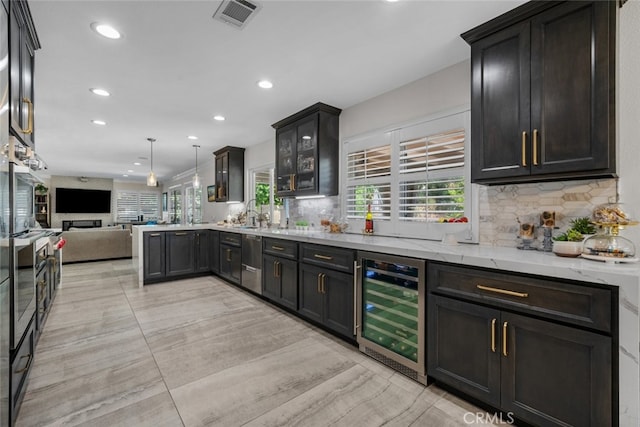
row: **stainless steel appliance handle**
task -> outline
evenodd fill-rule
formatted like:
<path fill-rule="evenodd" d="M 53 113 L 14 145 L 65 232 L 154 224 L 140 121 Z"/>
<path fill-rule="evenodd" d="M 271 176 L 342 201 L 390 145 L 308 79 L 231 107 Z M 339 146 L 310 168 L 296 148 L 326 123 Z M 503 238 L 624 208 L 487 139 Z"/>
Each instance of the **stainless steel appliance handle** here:
<path fill-rule="evenodd" d="M 357 331 L 359 327 L 358 323 L 358 295 L 357 291 L 358 287 L 359 275 L 358 271 L 361 267 L 356 260 L 354 263 L 354 267 L 353 290 L 353 297 L 354 301 L 353 314 L 354 318 L 353 327 L 353 335 L 355 336 L 357 335 Z"/>
<path fill-rule="evenodd" d="M 244 265 L 245 269 L 250 272 L 257 272 L 257 269 L 253 267 L 248 265 Z"/>

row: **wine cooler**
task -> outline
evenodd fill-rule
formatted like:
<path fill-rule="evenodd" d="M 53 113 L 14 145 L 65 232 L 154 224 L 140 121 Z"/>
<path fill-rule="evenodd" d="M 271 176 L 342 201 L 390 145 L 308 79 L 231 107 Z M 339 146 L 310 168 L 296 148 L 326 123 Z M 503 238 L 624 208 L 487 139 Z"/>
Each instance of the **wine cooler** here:
<path fill-rule="evenodd" d="M 425 261 L 416 259 L 364 252 L 358 252 L 358 263 L 356 267 L 357 286 L 356 315 L 357 342 L 361 351 L 400 372 L 421 383 L 426 384 L 425 351 Z"/>

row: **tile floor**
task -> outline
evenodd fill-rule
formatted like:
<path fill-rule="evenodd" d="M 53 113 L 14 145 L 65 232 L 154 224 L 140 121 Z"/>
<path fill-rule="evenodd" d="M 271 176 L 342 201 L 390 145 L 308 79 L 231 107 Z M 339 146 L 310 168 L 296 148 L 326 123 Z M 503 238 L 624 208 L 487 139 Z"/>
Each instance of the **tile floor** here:
<path fill-rule="evenodd" d="M 360 353 L 355 348 L 215 277 L 205 277 L 159 284 L 138 289 L 130 260 L 64 265 L 62 282 L 37 348 L 29 383 L 17 422 L 17 426 L 79 425 L 94 426 L 357 426 L 463 426 L 474 424 L 477 408 L 434 386 L 424 387 Z"/>

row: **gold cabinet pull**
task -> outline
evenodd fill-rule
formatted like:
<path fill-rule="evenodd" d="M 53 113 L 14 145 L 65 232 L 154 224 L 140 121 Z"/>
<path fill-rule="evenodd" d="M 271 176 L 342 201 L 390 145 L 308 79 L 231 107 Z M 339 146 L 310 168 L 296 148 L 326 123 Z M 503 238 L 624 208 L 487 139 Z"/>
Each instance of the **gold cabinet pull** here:
<path fill-rule="evenodd" d="M 523 131 L 522 134 L 522 166 L 525 167 L 527 166 L 526 159 L 526 131 Z"/>
<path fill-rule="evenodd" d="M 273 261 L 273 277 L 275 278 L 279 277 L 277 275 L 277 261 Z"/>
<path fill-rule="evenodd" d="M 160 233 L 150 233 L 151 238 L 152 237 L 156 237 L 160 236 Z"/>
<path fill-rule="evenodd" d="M 293 186 L 292 191 L 295 191 L 296 189 L 296 175 L 294 174 L 292 174 L 292 179 L 293 183 L 292 188 Z"/>
<path fill-rule="evenodd" d="M 323 272 L 321 275 L 321 289 L 323 294 L 325 294 L 326 293 L 325 288 L 325 280 L 326 276 Z"/>
<path fill-rule="evenodd" d="M 477 285 L 476 287 L 481 290 L 512 296 L 523 298 L 527 298 L 529 296 L 528 293 L 519 292 L 498 288 L 490 287 L 482 285 Z"/>
<path fill-rule="evenodd" d="M 279 278 L 280 278 L 282 274 L 281 267 L 282 267 L 282 263 L 278 262 L 277 261 L 278 277 Z"/>
<path fill-rule="evenodd" d="M 17 374 L 22 373 L 28 370 L 30 366 L 32 358 L 32 354 L 29 353 L 20 357 L 20 361 L 24 359 L 24 358 L 28 358 L 26 365 L 21 369 L 15 371 L 13 372 Z"/>
<path fill-rule="evenodd" d="M 227 257 L 227 261 L 230 262 L 232 261 L 231 256 L 231 249 L 226 249 Z"/>
<path fill-rule="evenodd" d="M 188 234 L 185 232 L 176 232 L 175 235 L 178 236 L 183 236 Z"/>
<path fill-rule="evenodd" d="M 507 357 L 508 356 L 507 349 L 507 334 L 508 322 L 505 321 L 503 324 L 502 337 L 503 338 L 502 342 L 503 346 L 502 350 L 503 356 Z"/>
<path fill-rule="evenodd" d="M 318 273 L 317 280 L 317 291 L 318 293 L 322 293 L 321 288 L 321 279 L 322 273 Z"/>
<path fill-rule="evenodd" d="M 273 246 L 272 244 L 271 248 L 274 250 L 280 251 L 284 251 L 284 248 L 279 246 Z"/>
<path fill-rule="evenodd" d="M 22 102 L 28 104 L 28 112 L 27 129 L 21 129 L 22 133 L 27 134 L 31 134 L 33 131 L 33 105 L 32 101 L 28 98 L 24 97 Z"/>
<path fill-rule="evenodd" d="M 538 165 L 537 154 L 537 147 L 538 141 L 537 143 L 538 137 L 538 130 L 534 128 L 533 133 L 533 165 L 537 166 Z"/>
<path fill-rule="evenodd" d="M 494 354 L 496 351 L 496 327 L 497 319 L 493 318 L 491 322 L 491 350 Z"/>
<path fill-rule="evenodd" d="M 333 258 L 331 256 L 327 256 L 319 254 L 314 254 L 314 257 L 319 259 L 331 261 Z"/>

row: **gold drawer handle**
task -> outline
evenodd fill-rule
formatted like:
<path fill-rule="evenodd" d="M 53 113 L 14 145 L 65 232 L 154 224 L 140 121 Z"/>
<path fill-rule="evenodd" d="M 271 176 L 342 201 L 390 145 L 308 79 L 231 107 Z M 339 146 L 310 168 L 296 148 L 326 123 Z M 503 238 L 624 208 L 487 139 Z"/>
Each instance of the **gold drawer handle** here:
<path fill-rule="evenodd" d="M 529 296 L 528 293 L 525 293 L 508 290 L 480 285 L 475 286 L 481 290 L 512 296 L 523 298 L 527 298 Z"/>
<path fill-rule="evenodd" d="M 33 122 L 34 112 L 33 105 L 32 101 L 28 98 L 24 97 L 23 99 L 23 103 L 26 103 L 28 107 L 27 129 L 21 129 L 22 133 L 27 134 L 32 134 L 33 132 Z"/>
<path fill-rule="evenodd" d="M 284 251 L 285 249 L 283 247 L 277 246 L 272 246 L 270 247 L 274 250 L 280 251 Z"/>
<path fill-rule="evenodd" d="M 507 349 L 507 334 L 508 322 L 505 321 L 503 324 L 503 332 L 502 330 L 503 338 L 503 356 L 507 357 L 508 356 Z"/>
<path fill-rule="evenodd" d="M 185 232 L 176 232 L 175 235 L 178 236 L 183 236 L 188 234 Z"/>
<path fill-rule="evenodd" d="M 314 257 L 319 259 L 326 260 L 330 261 L 334 259 L 330 256 L 327 256 L 318 254 L 314 254 Z"/>
<path fill-rule="evenodd" d="M 533 146 L 532 151 L 533 149 L 533 165 L 536 166 L 538 165 L 537 153 L 538 135 L 538 130 L 534 128 L 533 133 L 533 143 L 532 141 Z"/>
<path fill-rule="evenodd" d="M 527 134 L 526 131 L 523 131 L 522 134 L 522 147 L 521 151 L 522 157 L 522 166 L 525 167 L 527 166 L 526 159 L 526 138 Z"/>
<path fill-rule="evenodd" d="M 160 236 L 160 233 L 151 233 L 150 236 L 152 237 L 156 237 Z"/>

